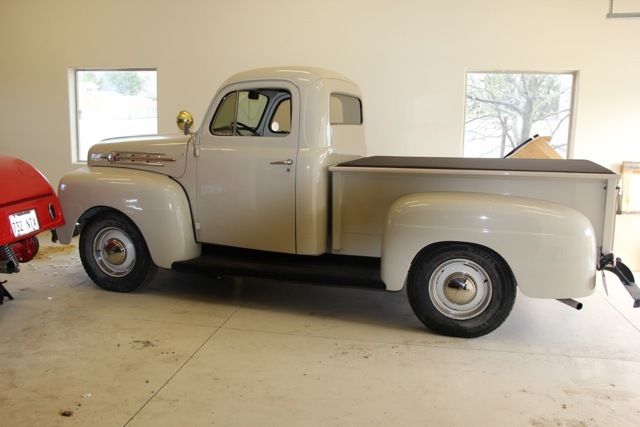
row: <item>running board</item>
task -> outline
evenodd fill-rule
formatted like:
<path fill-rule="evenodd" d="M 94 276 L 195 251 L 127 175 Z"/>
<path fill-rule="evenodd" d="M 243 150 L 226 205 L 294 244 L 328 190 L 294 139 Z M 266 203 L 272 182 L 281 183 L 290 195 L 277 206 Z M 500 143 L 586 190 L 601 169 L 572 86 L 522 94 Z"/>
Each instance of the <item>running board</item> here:
<path fill-rule="evenodd" d="M 173 262 L 172 269 L 178 271 L 199 273 L 209 275 L 224 275 L 253 277 L 292 281 L 319 283 L 338 286 L 361 287 L 375 289 L 387 289 L 380 276 L 380 258 L 326 254 L 315 256 L 285 254 L 212 245 L 203 245 L 203 255 L 192 260 Z"/>

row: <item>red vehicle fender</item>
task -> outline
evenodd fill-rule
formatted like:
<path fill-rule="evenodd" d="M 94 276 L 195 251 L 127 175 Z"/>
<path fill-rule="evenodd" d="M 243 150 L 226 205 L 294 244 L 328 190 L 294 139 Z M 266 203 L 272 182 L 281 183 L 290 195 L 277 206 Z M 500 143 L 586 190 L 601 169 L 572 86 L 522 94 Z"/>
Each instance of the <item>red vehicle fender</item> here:
<path fill-rule="evenodd" d="M 1 185 L 0 196 L 0 247 L 22 241 L 21 247 L 25 247 L 27 252 L 33 252 L 33 245 L 23 242 L 43 231 L 54 229 L 63 225 L 64 220 L 60 204 L 54 191 L 47 179 L 35 168 L 23 160 L 7 156 L 0 155 L 0 181 Z M 15 236 L 10 221 L 10 215 L 29 211 L 34 209 L 38 221 L 39 229 L 26 235 Z"/>

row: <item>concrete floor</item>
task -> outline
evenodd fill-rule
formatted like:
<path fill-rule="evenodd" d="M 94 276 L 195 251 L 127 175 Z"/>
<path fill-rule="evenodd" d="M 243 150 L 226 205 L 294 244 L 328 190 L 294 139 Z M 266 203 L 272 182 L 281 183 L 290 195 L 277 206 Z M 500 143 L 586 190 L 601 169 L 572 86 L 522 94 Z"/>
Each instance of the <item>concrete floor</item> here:
<path fill-rule="evenodd" d="M 257 425 L 274 426 L 325 425 L 540 426 L 640 426 L 640 311 L 631 310 L 631 300 L 611 276 L 609 280 L 610 299 L 600 290 L 585 301 L 581 313 L 554 301 L 534 300 L 519 294 L 513 313 L 502 327 L 486 337 L 470 340 L 448 338 L 429 333 L 414 317 L 404 294 L 290 284 L 246 279 L 214 279 L 163 271 L 146 290 L 131 294 L 106 293 L 93 285 L 82 270 L 75 247 L 47 246 L 20 274 L 3 277 L 16 300 L 0 305 L 0 426 L 152 426 Z M 69 417 L 60 415 L 62 410 L 72 411 Z"/>

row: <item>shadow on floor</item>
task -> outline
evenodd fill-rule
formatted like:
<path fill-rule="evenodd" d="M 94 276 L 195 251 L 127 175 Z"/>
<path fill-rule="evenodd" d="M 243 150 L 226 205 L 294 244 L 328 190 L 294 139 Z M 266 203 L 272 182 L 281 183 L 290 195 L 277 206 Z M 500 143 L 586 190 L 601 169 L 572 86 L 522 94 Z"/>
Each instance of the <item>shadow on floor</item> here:
<path fill-rule="evenodd" d="M 158 296 L 241 306 L 245 308 L 266 310 L 377 325 L 408 330 L 419 330 L 429 332 L 415 317 L 409 304 L 405 291 L 393 292 L 326 285 L 239 277 L 215 277 L 161 270 L 151 284 L 137 292 Z"/>

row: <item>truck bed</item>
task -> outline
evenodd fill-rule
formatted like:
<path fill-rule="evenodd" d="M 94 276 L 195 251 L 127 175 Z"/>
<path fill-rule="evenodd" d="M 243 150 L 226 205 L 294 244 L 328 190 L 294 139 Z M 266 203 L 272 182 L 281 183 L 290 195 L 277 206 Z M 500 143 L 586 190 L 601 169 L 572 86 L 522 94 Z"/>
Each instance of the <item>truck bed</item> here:
<path fill-rule="evenodd" d="M 413 169 L 462 170 L 485 171 L 541 172 L 552 173 L 608 174 L 615 174 L 610 170 L 590 161 L 570 159 L 566 160 L 548 159 L 516 159 L 470 158 L 433 157 L 372 156 L 371 156 L 337 164 L 334 168 L 347 167 L 378 168 Z"/>
<path fill-rule="evenodd" d="M 404 195 L 431 192 L 453 192 L 482 193 L 542 200 L 573 208 L 582 213 L 591 221 L 596 235 L 597 243 L 604 253 L 612 252 L 612 245 L 618 175 L 610 170 L 588 160 L 528 159 L 489 159 L 467 158 L 371 156 L 343 162 L 329 168 L 331 175 L 331 197 L 332 209 L 331 242 L 332 252 L 338 254 L 380 257 L 386 213 L 393 202 Z"/>

